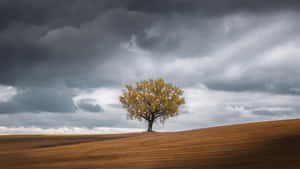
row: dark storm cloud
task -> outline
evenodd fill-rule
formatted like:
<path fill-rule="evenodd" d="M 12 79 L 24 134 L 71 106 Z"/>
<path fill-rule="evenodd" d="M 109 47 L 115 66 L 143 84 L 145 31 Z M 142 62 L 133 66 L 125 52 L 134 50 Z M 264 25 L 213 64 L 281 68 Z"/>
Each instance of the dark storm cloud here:
<path fill-rule="evenodd" d="M 104 16 L 100 16 L 92 22 L 85 24 L 78 28 L 72 26 L 66 26 L 48 30 L 47 28 L 33 25 L 28 25 L 21 23 L 12 25 L 7 29 L 0 32 L 1 65 L 0 72 L 0 83 L 8 85 L 30 85 L 43 85 L 57 83 L 77 84 L 82 81 L 93 81 L 95 77 L 90 77 L 90 73 L 107 58 L 115 56 L 120 50 L 120 44 L 128 40 L 134 32 L 140 29 L 139 25 L 143 27 L 143 16 L 138 14 L 129 14 L 121 10 L 117 10 L 105 14 Z M 123 22 L 118 22 L 118 19 L 123 19 Z"/>
<path fill-rule="evenodd" d="M 79 88 L 84 89 L 92 87 L 110 86 L 117 86 L 129 79 L 133 81 L 141 80 L 149 70 L 153 71 L 154 76 L 166 75 L 166 79 L 173 81 L 179 80 L 188 83 L 187 87 L 199 82 L 204 83 L 209 88 L 217 90 L 234 91 L 258 91 L 288 94 L 299 94 L 300 81 L 295 70 L 298 63 L 276 65 L 269 68 L 251 67 L 239 78 L 224 78 L 223 72 L 234 63 L 239 63 L 244 67 L 254 57 L 280 42 L 285 42 L 299 34 L 299 24 L 295 24 L 293 29 L 273 35 L 272 40 L 266 41 L 259 39 L 254 47 L 244 48 L 238 46 L 241 50 L 221 64 L 213 65 L 206 70 L 192 71 L 187 74 L 180 72 L 164 71 L 159 65 L 182 58 L 199 58 L 210 57 L 211 51 L 217 51 L 227 45 L 240 40 L 243 36 L 259 26 L 267 27 L 269 22 L 275 22 L 286 19 L 272 15 L 278 12 L 289 12 L 296 13 L 291 22 L 297 19 L 300 2 L 295 0 L 280 1 L 276 0 L 259 1 L 239 0 L 213 0 L 207 1 L 185 0 L 154 0 L 150 1 L 142 0 L 50 0 L 43 1 L 33 0 L 0 0 L 0 84 L 12 86 L 18 89 L 27 89 L 23 93 L 18 93 L 10 101 L 0 103 L 0 111 L 7 113 L 14 112 L 74 112 L 74 107 L 70 88 Z M 233 22 L 228 32 L 224 34 L 225 17 L 246 12 L 246 21 L 242 19 Z M 101 111 L 101 107 L 97 105 L 92 105 L 82 102 L 80 108 L 90 111 Z M 148 60 L 137 60 L 144 52 Z M 211 60 L 218 61 L 219 55 Z M 139 52 L 126 49 L 126 46 Z M 191 68 L 189 64 L 184 68 Z"/>
<path fill-rule="evenodd" d="M 64 89 L 60 90 L 56 88 L 35 88 L 33 89 L 28 89 L 24 91 L 20 91 L 18 94 L 14 95 L 11 99 L 6 102 L 2 102 L 0 103 L 0 107 L 1 113 L 10 113 L 31 112 L 55 112 L 62 113 L 66 112 L 66 113 L 75 111 L 75 106 L 72 99 L 73 95 L 71 91 L 67 89 Z"/>
<path fill-rule="evenodd" d="M 225 15 L 230 13 L 242 11 L 247 12 L 264 12 L 268 11 L 286 9 L 297 10 L 300 6 L 299 1 L 295 0 L 288 0 L 284 1 L 276 0 L 269 0 L 261 1 L 253 0 L 255 1 L 245 0 L 221 0 L 223 1 L 215 0 L 207 0 L 203 1 L 191 0 L 164 0 L 166 1 L 155 0 L 149 1 L 133 0 L 128 2 L 128 9 L 132 10 L 155 13 L 182 13 L 186 14 L 191 12 L 195 12 L 207 16 L 216 16 Z"/>
<path fill-rule="evenodd" d="M 162 26 L 158 35 L 146 35 L 147 30 L 157 23 L 170 20 L 171 14 L 175 14 L 181 17 L 187 16 L 187 21 L 189 17 L 214 16 L 221 16 L 240 11 L 252 12 L 269 10 L 293 10 L 298 8 L 300 3 L 292 0 L 284 1 L 236 1 L 232 0 L 220 1 L 167 0 L 163 1 L 156 0 L 152 1 L 129 0 L 123 1 L 113 1 L 103 0 L 99 1 L 89 0 L 84 1 L 76 0 L 58 1 L 60 0 L 49 1 L 23 0 L 19 1 L 3 0 L 0 3 L 0 48 L 1 52 L 0 79 L 0 84 L 15 85 L 35 85 L 51 83 L 66 83 L 74 86 L 81 85 L 85 82 L 100 85 L 105 79 L 100 79 L 95 82 L 93 77 L 89 77 L 92 73 L 97 65 L 104 62 L 106 58 L 113 57 L 123 52 L 119 45 L 130 40 L 134 34 L 136 37 L 136 41 L 141 48 L 156 52 L 163 52 L 170 51 L 179 47 L 181 39 L 170 31 L 170 27 Z M 179 26 L 174 23 L 173 27 Z"/>
<path fill-rule="evenodd" d="M 65 0 L 67 1 L 53 0 L 40 1 L 34 0 L 1 0 L 0 5 L 0 12 L 1 28 L 6 29 L 10 24 L 19 23 L 24 23 L 30 25 L 42 25 L 54 27 L 58 27 L 68 25 L 80 26 L 80 24 L 93 20 L 94 18 L 112 8 L 117 8 L 123 4 L 122 1 L 118 0 L 111 1 L 107 0 L 103 0 L 99 1 L 91 0 L 84 1 L 78 0 Z"/>
<path fill-rule="evenodd" d="M 78 108 L 79 108 L 85 111 L 92 112 L 102 112 L 104 111 L 100 105 L 98 104 L 94 104 L 92 103 L 96 101 L 92 99 L 81 99 L 83 100 L 79 100 L 79 102 L 77 104 Z"/>
<path fill-rule="evenodd" d="M 278 74 L 274 73 L 275 74 L 270 74 L 270 72 L 264 72 L 261 70 L 262 72 L 258 72 L 259 74 L 253 72 L 241 78 L 232 80 L 230 81 L 222 81 L 219 79 L 216 81 L 211 81 L 206 83 L 209 88 L 216 90 L 231 91 L 235 91 L 239 92 L 246 91 L 251 91 L 256 92 L 254 91 L 282 94 L 295 95 L 299 95 L 300 91 L 298 90 L 293 90 L 293 87 L 298 86 L 300 85 L 300 80 L 296 78 L 293 78 L 296 73 L 297 72 L 292 72 L 286 71 L 282 76 Z M 284 72 L 284 69 L 280 70 Z"/>
<path fill-rule="evenodd" d="M 155 0 L 150 1 L 142 0 L 98 0 L 100 1 L 92 0 L 87 0 L 83 1 L 79 0 L 67 0 L 63 1 L 57 0 L 48 0 L 44 1 L 30 0 L 2 0 L 0 3 L 0 14 L 1 28 L 5 28 L 12 23 L 23 23 L 35 25 L 49 25 L 53 26 L 72 25 L 80 26 L 82 23 L 90 21 L 109 10 L 118 8 L 128 11 L 150 12 L 155 14 L 178 13 L 186 14 L 192 12 L 198 12 L 204 15 L 225 15 L 230 13 L 238 11 L 236 10 L 253 12 L 270 10 L 293 9 L 298 9 L 300 5 L 299 1 L 295 0 L 287 0 L 283 1 L 277 0 L 254 1 L 246 0 L 225 0 L 221 1 L 215 0 L 206 1 L 188 0 L 163 0 L 165 1 Z"/>

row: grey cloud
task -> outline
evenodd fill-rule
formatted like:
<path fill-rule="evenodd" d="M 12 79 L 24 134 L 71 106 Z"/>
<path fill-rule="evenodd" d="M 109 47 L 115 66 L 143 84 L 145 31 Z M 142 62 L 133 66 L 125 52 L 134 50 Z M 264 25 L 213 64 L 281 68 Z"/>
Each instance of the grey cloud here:
<path fill-rule="evenodd" d="M 160 55 L 161 57 L 161 54 L 169 53 L 176 49 L 180 47 L 180 42 L 181 42 L 180 38 L 176 32 L 170 31 L 170 27 L 163 25 L 165 26 L 154 25 L 154 26 L 147 30 L 140 32 L 134 36 L 133 35 L 136 44 L 141 48 L 155 53 Z M 163 23 L 167 25 L 169 24 Z"/>
<path fill-rule="evenodd" d="M 103 13 L 112 8 L 117 8 L 123 4 L 122 1 L 117 0 L 113 1 L 104 0 L 98 1 L 89 0 L 85 1 L 75 0 L 76 1 L 70 0 L 63 1 L 55 0 L 47 0 L 42 2 L 34 0 L 22 0 L 18 1 L 14 0 L 2 0 L 0 3 L 1 19 L 1 28 L 7 28 L 10 24 L 17 23 L 23 23 L 33 25 L 44 25 L 54 27 L 58 27 L 66 25 L 71 25 L 80 26 L 81 23 L 87 22 L 93 19 L 102 13 Z"/>
<path fill-rule="evenodd" d="M 218 47 L 221 34 L 214 30 L 219 28 L 217 24 L 211 24 L 210 20 L 216 18 L 206 18 L 207 15 L 221 17 L 240 12 L 255 12 L 270 9 L 287 11 L 299 8 L 298 1 L 266 1 L 262 2 L 252 1 L 237 1 L 229 0 L 220 2 L 210 1 L 177 0 L 173 1 L 138 1 L 134 0 L 118 1 L 110 1 L 106 0 L 96 1 L 89 0 L 85 1 L 50 1 L 40 2 L 32 0 L 28 1 L 13 1 L 3 0 L 1 4 L 1 15 L 0 48 L 1 52 L 0 79 L 1 84 L 20 86 L 30 86 L 35 85 L 40 86 L 51 85 L 55 83 L 63 83 L 73 87 L 98 86 L 115 83 L 104 78 L 102 73 L 97 72 L 98 78 L 95 77 L 97 67 L 110 59 L 122 59 L 131 54 L 121 48 L 121 44 L 129 42 L 132 37 L 136 36 L 136 43 L 143 49 L 152 52 L 160 57 L 167 53 L 172 56 L 172 50 L 187 56 L 191 52 L 195 54 L 202 55 Z M 197 30 L 193 36 L 201 40 L 185 42 L 189 27 Z M 201 21 L 206 21 L 198 25 L 193 23 L 199 20 L 199 16 Z M 182 32 L 182 28 L 187 30 Z"/>
<path fill-rule="evenodd" d="M 41 2 L 34 0 L 2 0 L 0 3 L 1 18 L 0 19 L 2 28 L 6 28 L 10 24 L 19 22 L 34 25 L 47 25 L 56 26 L 73 25 L 80 26 L 80 24 L 93 20 L 96 17 L 112 9 L 123 9 L 127 11 L 136 11 L 144 13 L 148 13 L 148 12 L 161 15 L 165 15 L 168 13 L 174 13 L 187 14 L 197 12 L 201 15 L 210 15 L 214 16 L 219 15 L 224 15 L 235 12 L 240 11 L 256 12 L 272 10 L 278 11 L 279 9 L 284 10 L 296 10 L 299 8 L 300 4 L 297 0 L 285 0 L 287 1 L 273 0 L 258 1 L 242 0 L 238 1 L 234 0 L 226 0 L 222 1 L 214 0 L 207 1 L 185 0 L 167 0 L 163 1 L 157 0 L 148 1 L 144 0 L 113 0 L 115 1 L 103 0 L 98 1 L 88 0 L 83 1 L 79 0 L 67 0 L 63 1 L 55 0 L 48 0 Z"/>
<path fill-rule="evenodd" d="M 122 108 L 122 105 L 120 104 L 109 104 L 108 106 L 113 108 L 120 109 Z"/>
<path fill-rule="evenodd" d="M 72 127 L 85 127 L 89 128 L 98 127 L 131 127 L 129 128 L 141 127 L 143 128 L 141 123 L 136 121 L 131 120 L 127 120 L 125 112 L 120 113 L 116 112 L 107 112 L 97 113 L 89 112 L 81 113 L 83 112 L 65 113 L 51 113 L 47 112 L 41 113 L 32 113 L 28 112 L 30 113 L 0 114 L 0 122 L 2 126 L 15 127 L 22 126 L 26 127 L 37 126 L 44 128 L 65 127 L 67 126 Z"/>
<path fill-rule="evenodd" d="M 161 77 L 170 82 L 185 88 L 192 87 L 200 88 L 197 84 L 203 84 L 210 89 L 234 93 L 252 92 L 291 95 L 299 95 L 300 78 L 300 63 L 297 52 L 288 52 L 299 48 L 300 36 L 299 10 L 300 2 L 295 0 L 280 1 L 276 0 L 257 1 L 241 0 L 213 0 L 207 1 L 185 0 L 118 0 L 114 1 L 106 0 L 64 0 L 39 1 L 33 0 L 0 0 L 0 84 L 12 86 L 23 92 L 18 93 L 7 102 L 0 102 L 1 115 L 11 114 L 19 112 L 45 112 L 45 116 L 38 114 L 42 118 L 47 118 L 48 112 L 71 112 L 76 111 L 72 99 L 73 95 L 79 94 L 72 90 L 102 87 L 112 87 L 119 88 L 125 84 L 145 79 Z M 106 118 L 98 117 L 94 120 L 77 115 L 61 114 L 65 116 L 58 123 L 59 115 L 52 115 L 53 119 L 39 123 L 29 119 L 37 116 L 33 113 L 26 119 L 23 115 L 7 118 L 11 120 L 18 119 L 16 123 L 29 125 L 33 123 L 40 125 L 97 125 L 99 120 L 104 125 L 122 124 L 129 125 L 122 120 L 113 118 L 114 114 L 105 114 L 106 110 L 98 114 L 110 116 Z M 212 118 L 219 123 L 253 120 L 258 120 L 251 117 L 240 116 L 239 112 L 234 111 Z M 90 111 L 100 111 L 102 106 L 83 102 L 79 104 L 81 108 Z M 268 117 L 276 117 L 280 115 L 265 111 L 254 114 L 273 114 Z M 224 109 L 217 108 L 205 112 L 210 113 Z M 195 115 L 198 110 L 194 111 L 182 110 Z M 196 119 L 191 127 L 195 126 L 200 121 Z M 271 56 L 283 51 L 282 56 Z M 116 105 L 107 105 L 112 108 L 121 108 Z M 270 64 L 263 60 L 269 57 Z M 73 121 L 67 121 L 70 115 Z M 296 107 L 293 102 L 289 107 Z M 294 117 L 295 113 L 286 116 Z M 280 116 L 286 114 L 282 112 Z"/>
<path fill-rule="evenodd" d="M 255 110 L 257 111 L 253 111 L 253 114 L 257 115 L 272 116 L 288 115 L 292 115 L 294 113 L 290 111 L 277 111 L 261 110 Z"/>
<path fill-rule="evenodd" d="M 101 79 L 101 74 L 98 74 L 100 80 L 95 80 L 95 69 L 107 60 L 120 55 L 128 55 L 128 52 L 121 47 L 122 43 L 128 42 L 133 34 L 139 32 L 154 22 L 154 17 L 135 12 L 130 12 L 120 9 L 115 9 L 107 12 L 102 15 L 96 16 L 92 21 L 81 24 L 79 28 L 72 25 L 66 25 L 59 27 L 49 27 L 47 24 L 42 26 L 20 22 L 9 25 L 8 28 L 0 32 L 1 65 L 0 70 L 0 83 L 8 85 L 21 86 L 43 86 L 47 85 L 51 86 L 57 83 L 78 87 L 85 86 L 99 86 L 106 79 Z"/>
<path fill-rule="evenodd" d="M 256 12 L 262 12 L 281 9 L 298 9 L 300 5 L 299 1 L 293 0 L 289 0 L 285 1 L 275 0 L 258 1 L 242 0 L 237 1 L 235 0 L 225 0 L 221 1 L 215 0 L 206 1 L 186 0 L 168 0 L 162 1 L 158 0 L 148 1 L 133 0 L 128 2 L 128 9 L 133 10 L 149 12 L 156 13 L 175 13 L 173 12 L 182 13 L 198 12 L 201 14 L 211 16 L 217 16 L 239 11 Z"/>
<path fill-rule="evenodd" d="M 35 88 L 33 89 L 27 89 L 23 91 L 20 91 L 9 100 L 5 102 L 0 102 L 0 107 L 1 113 L 10 113 L 31 112 L 52 112 L 63 113 L 74 112 L 75 110 L 75 106 L 72 99 L 73 95 L 71 91 L 67 89 L 51 88 Z"/>
<path fill-rule="evenodd" d="M 89 112 L 102 112 L 104 111 L 102 107 L 98 104 L 96 104 L 92 103 L 96 101 L 92 99 L 81 99 L 83 100 L 79 100 L 79 103 L 78 101 L 77 105 L 79 108 Z"/>
<path fill-rule="evenodd" d="M 234 104 L 228 105 L 230 109 L 236 112 L 248 112 L 256 116 L 262 116 L 279 117 L 290 116 L 294 116 L 298 114 L 300 109 L 295 105 L 283 104 L 271 105 L 267 105 L 266 103 L 262 105 L 260 105 L 257 103 L 254 105 L 242 105 Z"/>
<path fill-rule="evenodd" d="M 194 23 L 195 28 L 185 28 L 185 31 L 177 31 L 186 33 L 186 36 L 181 38 L 181 46 L 170 54 L 177 55 L 184 57 L 177 57 L 178 61 L 177 64 L 173 59 L 169 59 L 169 64 L 165 67 L 172 67 L 172 62 L 175 68 L 166 73 L 162 72 L 165 77 L 184 86 L 191 86 L 199 83 L 203 83 L 209 88 L 216 90 L 243 92 L 243 91 L 264 92 L 299 95 L 297 88 L 300 84 L 300 79 L 298 78 L 300 62 L 297 58 L 297 51 L 300 38 L 299 33 L 300 24 L 295 20 L 300 15 L 293 13 L 274 13 L 271 15 L 263 15 L 257 18 L 252 15 L 237 14 L 232 16 L 215 19 L 210 19 L 210 27 L 203 22 Z M 225 29 L 229 23 L 227 32 Z M 207 33 L 207 36 L 200 34 Z M 198 28 L 197 31 L 192 29 Z"/>

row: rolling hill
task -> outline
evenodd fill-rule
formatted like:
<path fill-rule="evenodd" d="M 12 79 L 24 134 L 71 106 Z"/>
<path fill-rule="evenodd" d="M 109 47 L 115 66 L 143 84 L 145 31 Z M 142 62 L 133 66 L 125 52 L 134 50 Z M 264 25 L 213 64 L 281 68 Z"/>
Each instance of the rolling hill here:
<path fill-rule="evenodd" d="M 161 133 L 157 132 L 151 133 L 118 134 L 106 135 L 34 136 L 0 136 L 0 168 L 7 169 L 118 169 L 122 168 L 129 169 L 158 169 L 162 168 L 175 169 L 222 169 L 226 168 L 231 169 L 300 169 L 300 119 L 291 120 L 251 123 L 216 127 L 171 133 Z"/>

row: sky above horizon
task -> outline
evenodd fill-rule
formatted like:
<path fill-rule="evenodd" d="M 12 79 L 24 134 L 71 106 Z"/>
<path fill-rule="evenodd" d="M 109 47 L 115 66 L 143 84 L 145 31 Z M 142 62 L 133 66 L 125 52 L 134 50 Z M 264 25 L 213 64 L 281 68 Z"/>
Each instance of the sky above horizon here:
<path fill-rule="evenodd" d="M 139 131 L 146 127 L 145 123 L 126 119 L 126 112 L 118 101 L 122 88 L 127 84 L 135 84 L 136 81 L 161 78 L 183 89 L 186 102 L 180 109 L 180 115 L 170 119 L 164 124 L 155 124 L 154 129 L 161 131 L 175 131 L 229 124 L 283 119 L 300 118 L 300 20 L 300 1 L 292 0 L 267 0 L 263 1 L 253 0 L 205 0 L 201 1 L 193 0 L 81 0 L 47 0 L 43 1 L 33 0 L 0 0 L 0 134 L 45 133 L 99 133 Z"/>

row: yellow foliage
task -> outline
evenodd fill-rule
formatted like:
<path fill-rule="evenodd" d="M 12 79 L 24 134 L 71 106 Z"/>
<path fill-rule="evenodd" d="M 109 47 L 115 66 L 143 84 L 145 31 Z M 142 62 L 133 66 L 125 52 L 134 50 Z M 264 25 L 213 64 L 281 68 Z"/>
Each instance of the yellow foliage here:
<path fill-rule="evenodd" d="M 122 96 L 120 96 L 120 101 L 123 105 L 123 107 L 127 109 L 128 113 L 128 117 L 131 119 L 136 119 L 140 120 L 145 119 L 145 120 L 154 122 L 157 118 L 162 122 L 168 118 L 177 115 L 180 104 L 184 104 L 183 91 L 170 83 L 166 83 L 162 78 L 155 80 L 146 80 L 137 82 L 135 87 L 130 85 L 126 85 L 126 87 L 123 91 Z"/>

